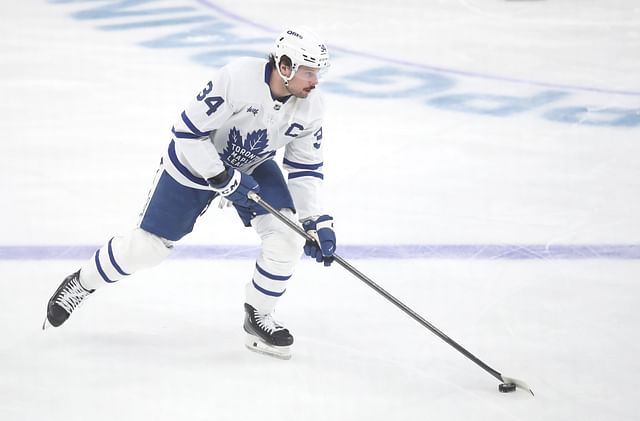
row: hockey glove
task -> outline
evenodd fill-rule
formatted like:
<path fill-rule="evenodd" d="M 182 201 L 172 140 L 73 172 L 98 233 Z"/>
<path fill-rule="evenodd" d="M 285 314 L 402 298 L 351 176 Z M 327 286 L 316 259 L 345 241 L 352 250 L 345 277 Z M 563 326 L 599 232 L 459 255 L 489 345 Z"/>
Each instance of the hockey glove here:
<path fill-rule="evenodd" d="M 307 220 L 303 222 L 303 227 L 306 232 L 316 239 L 316 241 L 307 240 L 304 249 L 306 255 L 316 259 L 317 262 L 324 262 L 324 266 L 330 266 L 333 261 L 333 255 L 336 249 L 336 237 L 333 228 L 333 218 L 328 215 L 323 215 L 313 220 Z"/>
<path fill-rule="evenodd" d="M 248 197 L 249 191 L 259 192 L 259 186 L 253 177 L 230 167 L 221 173 L 207 180 L 212 189 L 228 200 L 239 206 L 250 207 L 253 203 Z"/>

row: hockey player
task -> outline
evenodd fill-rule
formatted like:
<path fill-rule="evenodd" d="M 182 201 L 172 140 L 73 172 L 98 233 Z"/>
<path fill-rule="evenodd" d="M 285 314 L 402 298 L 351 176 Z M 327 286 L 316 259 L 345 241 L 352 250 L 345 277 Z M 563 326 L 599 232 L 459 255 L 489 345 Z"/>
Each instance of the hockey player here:
<path fill-rule="evenodd" d="M 329 67 L 329 55 L 324 43 L 308 28 L 290 28 L 280 35 L 268 60 L 249 58 L 238 59 L 221 68 L 187 106 L 172 128 L 172 139 L 162 160 L 160 169 L 138 227 L 125 235 L 113 237 L 74 273 L 67 277 L 48 301 L 46 325 L 60 326 L 87 297 L 103 286 L 114 283 L 139 270 L 157 265 L 169 255 L 174 243 L 192 231 L 196 221 L 215 197 L 220 196 L 232 203 L 245 226 L 251 226 L 261 238 L 261 251 L 257 259 L 253 276 L 246 288 L 244 329 L 247 334 L 247 345 L 250 349 L 283 358 L 289 358 L 293 336 L 273 315 L 277 301 L 284 293 L 302 252 L 327 265 L 331 264 L 336 245 L 332 216 L 324 214 L 320 197 L 323 176 L 322 133 L 323 101 L 316 89 L 321 75 Z M 305 243 L 296 233 L 248 198 L 249 191 L 258 192 L 263 199 L 291 219 L 296 219 L 319 241 Z M 273 158 L 279 148 L 284 148 L 283 166 L 288 174 L 287 181 Z"/>

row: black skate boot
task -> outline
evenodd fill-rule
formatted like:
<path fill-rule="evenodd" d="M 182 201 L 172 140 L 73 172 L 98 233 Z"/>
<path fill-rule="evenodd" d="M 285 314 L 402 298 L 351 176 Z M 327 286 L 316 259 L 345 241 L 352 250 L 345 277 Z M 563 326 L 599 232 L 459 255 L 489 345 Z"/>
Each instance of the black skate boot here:
<path fill-rule="evenodd" d="M 271 314 L 261 314 L 255 308 L 250 305 L 245 303 L 245 314 L 244 329 L 247 334 L 246 345 L 250 350 L 262 353 L 283 359 L 291 359 L 290 347 L 293 342 L 293 337 L 288 330 L 276 321 Z"/>
<path fill-rule="evenodd" d="M 66 277 L 58 288 L 48 302 L 47 311 L 47 317 L 43 325 L 43 330 L 49 324 L 55 327 L 62 325 L 85 298 L 96 290 L 87 290 L 80 284 L 79 279 L 80 270 Z"/>

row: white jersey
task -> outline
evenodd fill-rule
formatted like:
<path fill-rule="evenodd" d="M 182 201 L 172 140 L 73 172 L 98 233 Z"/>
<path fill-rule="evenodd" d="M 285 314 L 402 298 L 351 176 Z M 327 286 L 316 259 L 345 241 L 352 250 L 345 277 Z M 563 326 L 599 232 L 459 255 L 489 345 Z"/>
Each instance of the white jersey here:
<path fill-rule="evenodd" d="M 187 107 L 172 129 L 173 139 L 163 160 L 163 167 L 169 175 L 182 185 L 193 188 L 210 190 L 206 180 L 222 172 L 227 165 L 249 174 L 261 163 L 274 157 L 277 149 L 285 147 L 283 165 L 288 172 L 288 185 L 300 219 L 322 214 L 319 193 L 323 178 L 322 135 L 322 121 L 324 109 L 322 97 L 315 89 L 307 98 L 301 99 L 292 96 L 281 100 L 273 98 L 268 84 L 272 69 L 271 65 L 263 59 L 243 58 L 224 66 Z"/>

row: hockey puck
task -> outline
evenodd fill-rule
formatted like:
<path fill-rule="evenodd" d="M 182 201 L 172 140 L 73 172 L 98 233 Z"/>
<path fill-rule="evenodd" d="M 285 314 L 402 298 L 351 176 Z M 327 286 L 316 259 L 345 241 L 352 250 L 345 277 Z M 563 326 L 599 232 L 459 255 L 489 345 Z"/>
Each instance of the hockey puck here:
<path fill-rule="evenodd" d="M 503 393 L 507 393 L 514 392 L 516 389 L 516 385 L 513 383 L 501 383 L 503 384 L 499 384 L 498 388 L 499 392 Z"/>

